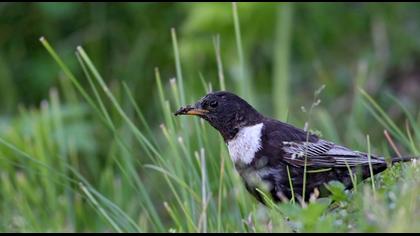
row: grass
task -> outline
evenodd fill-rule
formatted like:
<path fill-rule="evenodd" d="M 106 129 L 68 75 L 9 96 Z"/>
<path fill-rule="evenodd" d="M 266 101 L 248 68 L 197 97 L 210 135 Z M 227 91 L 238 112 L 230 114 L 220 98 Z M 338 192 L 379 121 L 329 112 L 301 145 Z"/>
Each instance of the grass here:
<path fill-rule="evenodd" d="M 290 96 L 289 92 L 290 86 L 289 78 L 290 64 L 291 33 L 293 9 L 293 4 L 289 3 L 283 3 L 278 5 L 277 13 L 276 42 L 278 42 L 275 46 L 275 63 L 273 75 L 274 75 L 273 82 L 273 96 L 275 107 L 275 114 L 279 119 L 286 120 Z"/>
<path fill-rule="evenodd" d="M 221 136 L 202 120 L 175 118 L 172 113 L 181 105 L 193 101 L 206 92 L 206 87 L 195 93 L 187 92 L 181 69 L 181 62 L 175 30 L 171 29 L 177 77 L 167 81 L 162 80 L 159 69 L 155 68 L 156 95 L 154 105 L 160 124 L 155 127 L 135 101 L 133 89 L 126 83 L 108 84 L 104 79 L 87 52 L 83 47 L 76 47 L 76 57 L 85 76 L 77 78 L 45 38 L 40 41 L 64 74 L 59 87 L 51 90 L 50 96 L 37 108 L 21 107 L 19 115 L 0 136 L 0 197 L 2 201 L 0 208 L 0 231 L 29 232 L 110 232 L 413 232 L 420 232 L 420 227 L 417 223 L 420 215 L 420 168 L 417 162 L 397 165 L 380 175 L 358 185 L 354 191 L 345 191 L 341 183 L 333 182 L 328 187 L 333 196 L 300 204 L 294 201 L 277 205 L 269 202 L 269 208 L 258 204 L 246 191 L 234 169 Z M 369 94 L 362 87 L 353 107 L 369 112 L 382 127 L 387 130 L 404 153 L 420 155 L 420 126 L 417 118 L 400 105 L 407 118 L 406 126 L 400 127 Z M 248 97 L 245 91 L 252 88 L 246 71 L 245 54 L 242 49 L 237 8 L 233 3 L 233 14 L 241 73 L 245 81 L 237 81 L 234 86 Z M 332 125 L 333 118 L 327 113 L 313 109 L 318 103 L 315 99 L 310 111 L 311 129 L 323 126 L 311 121 L 319 121 L 327 126 L 323 131 L 333 134 L 344 132 Z M 226 88 L 220 49 L 220 39 L 216 38 L 214 43 L 219 81 L 218 90 Z M 392 156 L 391 150 L 384 137 L 378 137 L 378 147 L 373 147 L 368 137 L 368 145 L 355 148 L 383 153 L 387 156 Z M 290 20 L 291 8 L 280 10 L 278 35 L 288 34 Z M 276 87 L 288 86 L 289 75 L 274 76 Z M 279 115 L 287 114 L 288 106 L 276 99 L 274 106 L 279 108 Z M 281 53 L 276 62 L 283 68 L 287 68 L 289 57 Z M 105 143 L 100 150 L 92 148 L 98 143 Z M 88 88 L 83 86 L 82 79 L 87 79 Z M 288 48 L 287 43 L 279 48 Z M 353 124 L 348 127 L 358 128 Z"/>
<path fill-rule="evenodd" d="M 245 58 L 243 46 L 241 34 L 241 30 L 238 11 L 237 3 L 233 1 L 232 5 L 232 9 L 235 34 L 236 44 L 237 51 L 239 64 L 238 67 L 238 76 L 234 77 L 236 80 L 236 86 L 238 89 L 240 96 L 246 98 L 252 102 L 256 99 L 254 92 L 253 86 L 250 73 L 248 69 L 247 63 L 245 60 Z"/>

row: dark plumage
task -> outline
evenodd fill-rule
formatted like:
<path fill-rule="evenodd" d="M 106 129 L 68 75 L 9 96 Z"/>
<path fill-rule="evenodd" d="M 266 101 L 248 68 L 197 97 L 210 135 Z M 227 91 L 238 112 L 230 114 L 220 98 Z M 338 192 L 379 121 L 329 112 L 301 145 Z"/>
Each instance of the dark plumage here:
<path fill-rule="evenodd" d="M 208 94 L 193 106 L 188 106 L 177 111 L 174 115 L 196 115 L 206 120 L 216 129 L 220 132 L 228 146 L 229 152 L 236 169 L 244 181 L 247 190 L 264 204 L 261 194 L 256 189 L 258 188 L 269 192 L 273 200 L 278 201 L 286 198 L 290 199 L 292 195 L 287 171 L 288 167 L 295 196 L 302 196 L 305 164 L 305 156 L 307 173 L 306 178 L 305 197 L 306 201 L 316 188 L 322 193 L 325 184 L 332 180 L 341 181 L 348 190 L 353 187 L 349 171 L 349 167 L 353 173 L 358 174 L 358 180 L 370 177 L 369 161 L 367 153 L 358 152 L 322 139 L 290 125 L 264 116 L 257 112 L 254 108 L 241 98 L 229 92 L 214 92 Z M 370 162 L 372 166 L 373 174 L 379 173 L 386 169 L 388 165 L 384 158 L 372 154 Z M 391 163 L 402 161 L 408 161 L 412 158 L 397 158 L 391 158 Z"/>

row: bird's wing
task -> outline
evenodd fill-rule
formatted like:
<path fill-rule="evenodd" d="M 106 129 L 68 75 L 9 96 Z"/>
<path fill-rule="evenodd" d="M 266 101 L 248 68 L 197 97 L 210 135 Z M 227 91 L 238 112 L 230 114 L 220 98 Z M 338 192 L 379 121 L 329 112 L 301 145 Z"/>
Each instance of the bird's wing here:
<path fill-rule="evenodd" d="M 348 148 L 320 139 L 315 142 L 283 142 L 283 159 L 288 163 L 294 166 L 305 166 L 305 156 L 306 158 L 306 165 L 313 167 L 339 167 L 367 165 L 369 164 L 368 154 L 356 151 L 353 151 Z M 381 158 L 371 155 L 370 162 L 372 164 L 384 164 L 385 160 Z"/>

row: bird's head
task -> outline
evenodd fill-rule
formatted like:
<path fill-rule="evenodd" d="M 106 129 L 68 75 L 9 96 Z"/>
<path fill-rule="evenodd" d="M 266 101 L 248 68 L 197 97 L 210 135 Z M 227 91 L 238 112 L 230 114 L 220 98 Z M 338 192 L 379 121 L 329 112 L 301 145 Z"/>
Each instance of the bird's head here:
<path fill-rule="evenodd" d="M 191 115 L 198 116 L 208 121 L 214 128 L 218 130 L 226 141 L 228 141 L 235 137 L 236 133 L 240 130 L 240 128 L 260 123 L 263 118 L 263 116 L 244 100 L 238 96 L 232 93 L 223 91 L 216 92 L 213 92 L 206 95 L 193 105 L 189 105 L 185 107 L 181 107 L 178 111 L 175 112 L 175 115 Z"/>

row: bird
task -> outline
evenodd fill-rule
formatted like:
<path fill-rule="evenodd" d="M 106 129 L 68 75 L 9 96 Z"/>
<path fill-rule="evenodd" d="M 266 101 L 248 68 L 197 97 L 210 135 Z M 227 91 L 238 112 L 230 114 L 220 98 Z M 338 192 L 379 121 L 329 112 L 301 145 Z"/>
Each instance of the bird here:
<path fill-rule="evenodd" d="M 358 174 L 356 179 L 363 180 L 377 174 L 385 170 L 394 163 L 410 161 L 413 157 L 394 157 L 387 161 L 384 157 L 353 150 L 322 138 L 312 133 L 275 119 L 263 115 L 242 98 L 228 91 L 215 91 L 207 94 L 194 104 L 181 107 L 173 115 L 188 115 L 197 116 L 205 120 L 221 134 L 227 146 L 230 157 L 245 186 L 246 190 L 265 206 L 267 203 L 263 193 L 274 202 L 285 202 L 292 200 L 308 201 L 313 193 L 321 197 L 330 195 L 326 185 L 332 181 L 338 181 L 342 183 L 346 190 L 354 188 L 354 174 Z"/>

